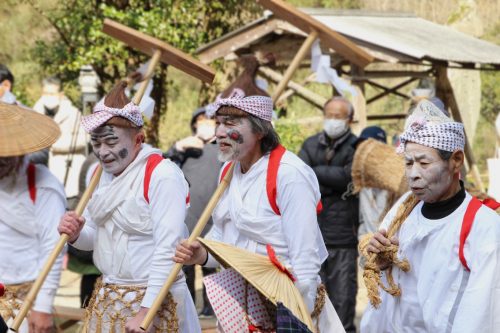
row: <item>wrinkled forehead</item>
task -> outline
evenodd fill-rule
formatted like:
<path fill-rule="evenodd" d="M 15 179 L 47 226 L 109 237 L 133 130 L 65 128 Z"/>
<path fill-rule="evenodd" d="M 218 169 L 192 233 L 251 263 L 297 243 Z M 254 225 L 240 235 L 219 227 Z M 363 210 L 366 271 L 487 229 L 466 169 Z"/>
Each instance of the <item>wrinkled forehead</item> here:
<path fill-rule="evenodd" d="M 405 145 L 404 155 L 406 159 L 410 158 L 411 159 L 421 159 L 425 158 L 440 159 L 440 157 L 439 153 L 437 149 L 420 144 L 413 142 L 409 141 Z"/>
<path fill-rule="evenodd" d="M 105 124 L 95 129 L 90 133 L 91 139 L 95 141 L 98 140 L 119 140 L 127 138 L 131 136 L 131 132 L 130 128 L 119 127 L 119 126 L 109 124 Z"/>

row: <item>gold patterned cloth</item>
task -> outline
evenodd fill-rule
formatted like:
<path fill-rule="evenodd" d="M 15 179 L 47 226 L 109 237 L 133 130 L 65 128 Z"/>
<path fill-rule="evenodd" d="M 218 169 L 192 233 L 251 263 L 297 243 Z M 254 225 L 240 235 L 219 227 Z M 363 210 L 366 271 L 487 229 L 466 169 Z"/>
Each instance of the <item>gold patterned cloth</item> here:
<path fill-rule="evenodd" d="M 145 286 L 105 284 L 100 279 L 96 284 L 92 297 L 87 308 L 82 333 L 124 333 L 126 321 L 136 315 L 140 309 L 142 300 L 146 290 Z M 170 292 L 152 323 L 154 333 L 179 333 L 179 322 L 177 316 L 177 306 Z"/>
<path fill-rule="evenodd" d="M 32 285 L 32 282 L 25 283 L 13 285 L 5 285 L 5 293 L 3 297 L 0 297 L 0 316 L 4 319 L 6 323 L 14 319 L 18 311 L 21 307 Z M 27 331 L 27 325 L 25 324 L 26 320 L 25 320 L 20 328 L 20 332 Z"/>

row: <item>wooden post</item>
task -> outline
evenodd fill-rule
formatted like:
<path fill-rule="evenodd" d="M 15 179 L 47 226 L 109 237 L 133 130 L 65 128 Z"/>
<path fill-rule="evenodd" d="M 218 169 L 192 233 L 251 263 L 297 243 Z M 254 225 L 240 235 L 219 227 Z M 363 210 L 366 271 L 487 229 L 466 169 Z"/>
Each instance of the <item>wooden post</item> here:
<path fill-rule="evenodd" d="M 42 269 L 26 297 L 18 313 L 14 319 L 11 329 L 16 332 L 20 329 L 19 328 L 31 307 L 37 296 L 39 291 L 43 284 L 47 276 L 65 245 L 68 240 L 68 235 L 62 233 L 55 247 L 50 254 Z M 76 214 L 81 216 L 93 192 L 99 181 L 103 169 L 99 165 L 90 183 L 79 202 L 75 210 Z"/>
<path fill-rule="evenodd" d="M 231 166 L 209 201 L 190 236 L 187 241 L 189 245 L 198 238 L 201 234 L 211 216 L 212 213 L 220 198 L 229 184 L 232 178 L 235 163 L 233 162 Z M 179 263 L 176 263 L 168 278 L 153 302 L 140 326 L 141 329 L 145 331 L 149 328 L 156 314 L 160 309 L 163 302 L 166 298 L 171 287 L 175 281 L 183 265 Z"/>
<path fill-rule="evenodd" d="M 139 105 L 146 90 L 150 80 L 152 77 L 156 66 L 160 60 L 161 55 L 161 51 L 159 50 L 155 50 L 152 57 L 149 65 L 145 74 L 142 82 L 138 90 L 134 96 L 133 99 L 134 104 Z"/>
<path fill-rule="evenodd" d="M 306 55 L 310 50 L 312 44 L 316 39 L 318 35 L 317 31 L 313 30 L 308 36 L 293 59 L 291 63 L 285 72 L 282 79 L 277 86 L 274 91 L 272 97 L 273 102 L 276 102 L 285 88 L 298 67 L 299 67 L 300 63 Z"/>
<path fill-rule="evenodd" d="M 455 98 L 453 89 L 447 75 L 447 67 L 442 66 L 437 67 L 436 91 L 438 96 L 450 110 L 453 117 L 457 121 L 463 123 L 462 117 L 459 108 L 458 104 Z M 466 134 L 465 139 L 465 147 L 464 151 L 470 170 L 478 188 L 481 192 L 485 193 L 485 188 L 480 176 L 476 161 L 473 154 L 470 143 Z M 465 126 L 464 131 L 465 133 Z"/>

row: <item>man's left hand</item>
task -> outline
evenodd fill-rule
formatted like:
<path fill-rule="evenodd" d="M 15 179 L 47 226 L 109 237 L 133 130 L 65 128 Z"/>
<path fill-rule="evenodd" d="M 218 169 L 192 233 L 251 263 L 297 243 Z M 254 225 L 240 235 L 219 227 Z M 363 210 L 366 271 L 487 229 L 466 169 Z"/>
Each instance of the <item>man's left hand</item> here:
<path fill-rule="evenodd" d="M 143 331 L 140 327 L 140 325 L 144 319 L 149 309 L 144 307 L 141 307 L 141 308 L 135 317 L 129 319 L 126 323 L 125 328 L 125 332 L 128 333 L 142 333 L 146 332 L 149 333 L 153 332 L 153 325 L 152 323 L 148 329 L 149 330 Z"/>
<path fill-rule="evenodd" d="M 53 316 L 49 313 L 45 313 L 32 310 L 29 315 L 28 318 L 29 333 L 52 333 L 54 329 Z"/>

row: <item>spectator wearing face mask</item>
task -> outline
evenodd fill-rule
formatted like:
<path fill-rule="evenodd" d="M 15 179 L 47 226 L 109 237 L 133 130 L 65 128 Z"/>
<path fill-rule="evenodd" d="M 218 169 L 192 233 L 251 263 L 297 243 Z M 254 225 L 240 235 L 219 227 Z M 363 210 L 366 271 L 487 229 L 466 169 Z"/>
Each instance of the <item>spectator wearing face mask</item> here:
<path fill-rule="evenodd" d="M 72 208 L 76 203 L 72 199 L 78 195 L 78 182 L 81 167 L 86 157 L 86 134 L 80 127 L 80 121 L 81 113 L 64 94 L 61 90 L 61 84 L 60 80 L 54 77 L 43 79 L 42 86 L 42 95 L 38 101 L 34 105 L 33 109 L 38 112 L 54 119 L 61 129 L 61 136 L 50 149 L 48 164 L 50 171 L 57 177 L 60 182 L 64 184 L 69 206 Z"/>
<path fill-rule="evenodd" d="M 218 147 L 215 141 L 215 120 L 207 118 L 205 108 L 202 107 L 194 111 L 191 120 L 191 124 L 192 135 L 176 142 L 163 156 L 169 158 L 181 167 L 184 174 L 190 185 L 190 204 L 185 223 L 191 233 L 217 186 L 219 173 L 222 163 L 217 160 Z M 194 300 L 195 298 L 195 290 L 194 286 L 195 278 L 195 270 L 193 265 L 188 266 L 184 266 L 188 287 Z M 213 316 L 213 311 L 207 298 L 205 289 L 203 289 L 203 304 L 200 316 Z M 215 269 L 202 267 L 202 272 L 204 276 L 215 272 Z M 204 231 L 203 236 L 211 229 L 212 223 L 211 217 Z"/>
<path fill-rule="evenodd" d="M 357 285 L 357 236 L 359 221 L 359 202 L 357 197 L 352 194 L 352 181 L 351 170 L 357 137 L 349 130 L 353 119 L 354 109 L 349 101 L 340 97 L 334 97 L 325 103 L 323 111 L 324 115 L 324 127 L 323 131 L 307 139 L 304 143 L 299 153 L 299 157 L 314 170 L 319 182 L 323 207 L 322 211 L 317 218 L 328 253 L 328 258 L 323 264 L 320 273 L 330 298 L 346 332 L 356 332 L 354 324 Z"/>
<path fill-rule="evenodd" d="M 11 93 L 14 82 L 14 77 L 6 65 L 0 64 L 0 101 L 9 104 L 16 104 L 16 97 Z"/>

